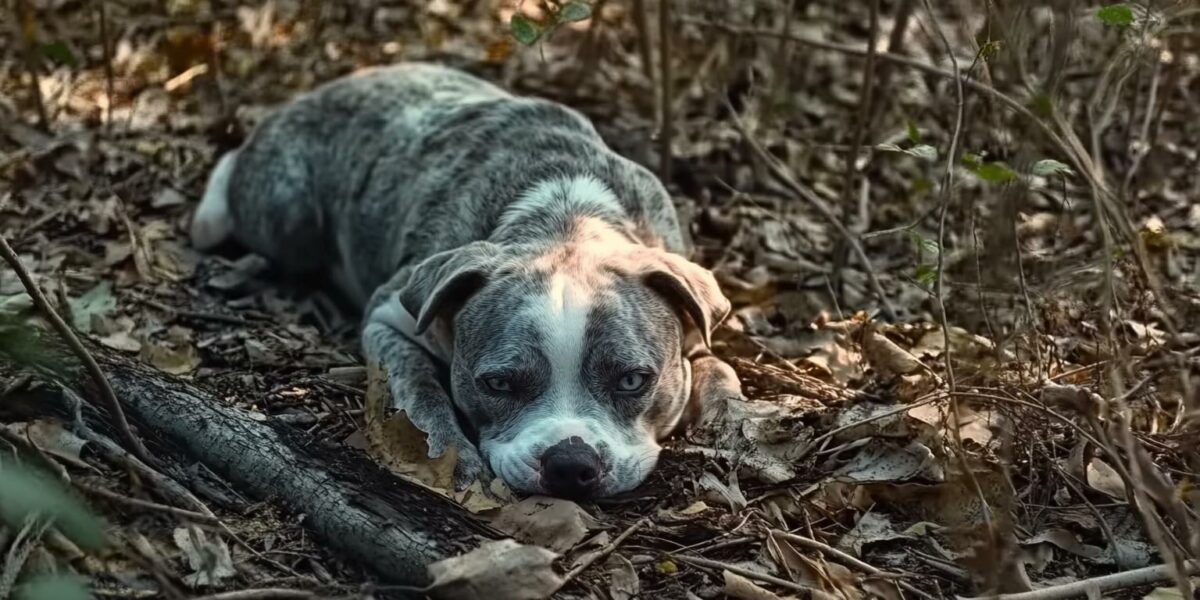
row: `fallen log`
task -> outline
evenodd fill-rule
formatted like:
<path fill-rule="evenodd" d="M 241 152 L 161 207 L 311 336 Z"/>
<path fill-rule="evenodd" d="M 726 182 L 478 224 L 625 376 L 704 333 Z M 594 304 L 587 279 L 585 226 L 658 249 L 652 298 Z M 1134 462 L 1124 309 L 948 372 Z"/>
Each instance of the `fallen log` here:
<path fill-rule="evenodd" d="M 305 523 L 316 536 L 345 557 L 363 563 L 387 582 L 409 586 L 425 586 L 431 583 L 425 568 L 431 563 L 475 549 L 484 541 L 505 538 L 446 497 L 389 473 L 360 451 L 307 438 L 287 425 L 253 420 L 241 410 L 226 406 L 196 386 L 90 343 L 89 349 L 104 370 L 129 419 L 151 447 L 167 445 L 233 483 L 241 492 L 259 499 L 277 502 L 296 514 L 305 514 Z M 81 378 L 77 387 L 90 388 L 90 383 Z"/>

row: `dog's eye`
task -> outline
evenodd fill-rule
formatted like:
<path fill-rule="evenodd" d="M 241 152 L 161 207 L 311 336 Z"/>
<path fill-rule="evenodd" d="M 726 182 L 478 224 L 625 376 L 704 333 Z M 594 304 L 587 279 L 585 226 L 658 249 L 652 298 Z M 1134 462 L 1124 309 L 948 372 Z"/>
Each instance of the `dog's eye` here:
<path fill-rule="evenodd" d="M 647 375 L 635 371 L 624 374 L 617 384 L 619 391 L 624 392 L 635 392 L 641 390 L 645 385 L 648 379 Z"/>
<path fill-rule="evenodd" d="M 501 377 L 488 377 L 484 379 L 485 385 L 491 390 L 495 392 L 512 392 L 512 384 L 508 379 Z"/>

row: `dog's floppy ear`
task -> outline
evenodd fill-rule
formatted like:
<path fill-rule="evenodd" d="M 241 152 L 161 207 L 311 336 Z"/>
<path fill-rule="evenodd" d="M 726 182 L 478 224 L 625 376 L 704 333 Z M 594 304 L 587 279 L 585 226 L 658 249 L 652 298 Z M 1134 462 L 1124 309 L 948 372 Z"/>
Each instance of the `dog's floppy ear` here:
<path fill-rule="evenodd" d="M 721 291 L 713 274 L 706 269 L 678 255 L 662 250 L 655 250 L 642 279 L 646 285 L 662 295 L 688 315 L 705 346 L 711 348 L 711 333 L 731 312 L 731 304 Z"/>
<path fill-rule="evenodd" d="M 489 242 L 475 242 L 465 246 L 435 254 L 417 265 L 413 270 L 408 281 L 397 293 L 402 307 L 415 318 L 415 334 L 424 334 L 437 317 L 449 314 L 461 307 L 464 302 L 484 285 L 499 260 L 499 247 Z"/>

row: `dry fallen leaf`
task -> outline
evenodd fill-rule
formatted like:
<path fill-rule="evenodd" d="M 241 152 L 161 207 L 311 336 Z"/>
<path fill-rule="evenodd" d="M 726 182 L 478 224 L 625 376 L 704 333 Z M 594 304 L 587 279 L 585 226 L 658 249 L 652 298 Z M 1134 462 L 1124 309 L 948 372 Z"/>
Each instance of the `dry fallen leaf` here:
<path fill-rule="evenodd" d="M 905 350 L 885 336 L 876 332 L 871 332 L 866 338 L 864 346 L 865 355 L 872 366 L 887 375 L 906 375 L 922 370 L 928 370 L 917 357 Z"/>
<path fill-rule="evenodd" d="M 566 552 L 586 537 L 588 530 L 597 526 L 595 519 L 572 501 L 550 497 L 534 496 L 525 499 L 518 503 L 502 507 L 490 523 L 493 527 L 512 536 L 520 542 L 538 545 L 560 553 Z"/>
<path fill-rule="evenodd" d="M 80 464 L 80 453 L 87 442 L 65 428 L 61 422 L 54 420 L 42 419 L 29 422 L 21 422 L 2 425 L 7 430 L 23 439 L 29 440 L 40 449 L 45 452 L 71 461 Z"/>
<path fill-rule="evenodd" d="M 229 548 L 225 541 L 214 535 L 210 540 L 202 529 L 194 526 L 175 528 L 173 538 L 176 544 L 183 552 L 189 566 L 194 572 L 183 577 L 184 583 L 191 587 L 214 586 L 237 574 L 232 562 Z"/>
<path fill-rule="evenodd" d="M 366 410 L 365 434 L 369 444 L 369 453 L 390 470 L 443 493 L 453 488 L 453 476 L 457 461 L 457 448 L 451 448 L 438 458 L 429 458 L 426 434 L 418 429 L 403 411 L 391 411 L 391 396 L 388 387 L 386 372 L 375 362 L 368 365 L 367 391 L 365 400 Z"/>
<path fill-rule="evenodd" d="M 451 600 L 538 600 L 550 597 L 564 582 L 553 570 L 552 563 L 559 555 L 544 548 L 531 545 L 523 545 L 510 538 L 485 543 L 469 553 L 439 561 L 428 566 L 428 572 L 433 582 L 426 591 L 430 596 Z"/>
<path fill-rule="evenodd" d="M 1094 489 L 1114 498 L 1125 499 L 1125 485 L 1118 472 L 1100 458 L 1093 458 L 1087 468 L 1087 483 Z"/>
<path fill-rule="evenodd" d="M 724 578 L 724 587 L 723 592 L 726 596 L 740 600 L 781 600 L 785 598 L 761 587 L 746 577 L 724 570 L 723 574 Z"/>
<path fill-rule="evenodd" d="M 631 600 L 638 597 L 640 590 L 640 582 L 635 568 L 629 560 L 618 554 L 613 554 L 606 562 L 610 579 L 609 592 L 612 600 Z"/>
<path fill-rule="evenodd" d="M 141 348 L 140 359 L 169 374 L 180 375 L 194 371 L 200 364 L 201 360 L 194 346 L 187 344 L 181 344 L 179 348 L 170 348 L 146 342 Z"/>

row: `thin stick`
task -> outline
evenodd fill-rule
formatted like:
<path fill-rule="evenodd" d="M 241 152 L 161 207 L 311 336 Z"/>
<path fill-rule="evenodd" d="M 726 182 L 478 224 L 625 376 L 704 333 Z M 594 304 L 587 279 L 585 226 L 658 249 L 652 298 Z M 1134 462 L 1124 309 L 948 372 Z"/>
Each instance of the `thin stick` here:
<path fill-rule="evenodd" d="M 263 588 L 225 592 L 197 597 L 193 600 L 302 600 L 317 597 L 315 593 L 310 591 L 282 588 Z"/>
<path fill-rule="evenodd" d="M 1088 595 L 1093 592 L 1099 593 L 1168 581 L 1174 578 L 1174 568 L 1169 565 L 1157 565 L 1069 583 L 1048 587 L 1026 592 L 979 597 L 978 600 L 1049 600 L 1057 600 Z M 1186 563 L 1187 574 L 1192 575 L 1200 573 L 1200 561 L 1192 560 Z M 959 600 L 977 600 L 974 598 L 959 596 Z"/>
<path fill-rule="evenodd" d="M 636 531 L 647 524 L 648 519 L 643 518 L 632 525 L 611 542 L 599 551 L 586 557 L 575 567 L 564 576 L 563 581 L 563 586 L 579 575 L 597 561 L 608 556 L 629 537 Z"/>
<path fill-rule="evenodd" d="M 673 89 L 671 59 L 671 12 L 670 8 L 671 0 L 659 0 L 659 29 L 661 108 L 662 121 L 659 133 L 660 151 L 660 178 L 664 184 L 670 180 L 671 170 L 671 146 L 674 130 L 672 101 L 673 97 Z"/>
<path fill-rule="evenodd" d="M 75 333 L 51 305 L 22 264 L 19 258 L 4 237 L 0 234 L 0 255 L 16 274 L 34 303 L 84 366 L 100 393 L 116 429 L 129 447 L 131 453 L 147 464 L 157 464 L 149 455 L 139 439 L 132 432 L 120 403 L 107 378 L 95 360 Z"/>
<path fill-rule="evenodd" d="M 199 523 L 214 524 L 220 523 L 220 519 L 214 516 L 180 508 L 134 498 L 114 493 L 104 489 L 76 482 L 75 486 L 87 494 L 97 496 L 115 502 L 138 508 L 166 513 Z"/>
<path fill-rule="evenodd" d="M 763 161 L 775 177 L 795 194 L 808 203 L 826 219 L 850 245 L 868 277 L 871 286 L 880 301 L 884 312 L 890 320 L 896 320 L 896 313 L 888 300 L 876 273 L 858 238 L 843 224 L 823 198 L 813 191 L 799 182 L 756 140 L 752 136 L 726 99 L 726 104 L 735 126 L 756 155 Z"/>
<path fill-rule="evenodd" d="M 945 235 L 946 220 L 950 205 L 953 199 L 954 169 L 965 112 L 965 97 L 959 64 L 951 46 L 936 18 L 929 0 L 923 0 L 926 10 L 943 45 L 953 69 L 953 80 L 956 85 L 956 115 L 942 183 L 938 233 L 938 251 L 935 286 L 935 298 L 938 308 L 944 339 L 951 340 L 945 306 L 944 277 Z M 957 389 L 950 346 L 948 342 L 944 353 L 948 385 L 952 393 Z M 960 417 L 955 409 L 956 420 Z"/>
<path fill-rule="evenodd" d="M 703 567 L 725 570 L 746 578 L 772 584 L 792 591 L 808 593 L 814 592 L 814 588 L 769 575 L 757 572 L 719 561 L 693 556 L 667 554 L 673 558 L 683 562 Z"/>

